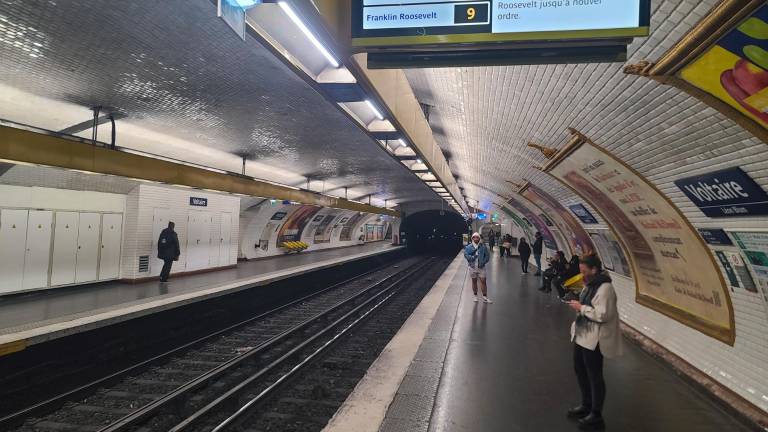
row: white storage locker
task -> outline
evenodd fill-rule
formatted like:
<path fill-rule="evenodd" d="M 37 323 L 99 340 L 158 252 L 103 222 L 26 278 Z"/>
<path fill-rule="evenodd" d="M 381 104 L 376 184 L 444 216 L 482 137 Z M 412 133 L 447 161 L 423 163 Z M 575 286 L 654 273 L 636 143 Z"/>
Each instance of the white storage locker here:
<path fill-rule="evenodd" d="M 231 240 L 232 228 L 232 213 L 221 213 L 220 234 L 220 241 L 218 245 L 219 265 L 222 266 L 226 266 L 232 264 L 230 261 Z"/>
<path fill-rule="evenodd" d="M 51 279 L 51 286 L 69 284 L 75 283 L 75 277 L 77 254 L 77 246 L 79 214 L 76 212 L 57 212 L 55 216 L 55 223 L 52 262 Z"/>
<path fill-rule="evenodd" d="M 29 214 L 27 225 L 26 246 L 24 261 L 24 272 L 23 289 L 39 288 L 48 286 L 49 278 L 53 213 L 52 211 L 37 211 L 31 210 Z"/>
<path fill-rule="evenodd" d="M 152 248 L 150 252 L 150 276 L 158 276 L 162 269 L 164 262 L 157 258 L 158 244 L 159 236 L 163 229 L 167 228 L 171 212 L 169 208 L 154 208 L 153 213 L 153 223 L 152 244 Z"/>
<path fill-rule="evenodd" d="M 4 209 L 0 211 L 0 293 L 7 293 L 23 289 L 23 282 L 25 250 L 27 230 L 28 210 L 16 210 Z"/>
<path fill-rule="evenodd" d="M 99 263 L 99 280 L 116 279 L 119 275 L 121 245 L 122 233 L 122 214 L 104 214 L 102 220 L 101 243 L 101 253 Z"/>
<path fill-rule="evenodd" d="M 97 213 L 80 213 L 79 220 L 77 257 L 76 268 L 76 282 L 80 283 L 97 280 L 97 271 L 99 251 L 99 242 L 101 215 Z"/>
<path fill-rule="evenodd" d="M 201 211 L 189 211 L 189 220 L 188 225 L 186 270 L 190 271 L 207 268 L 209 265 L 210 256 L 211 238 L 210 234 L 211 230 L 211 217 L 210 213 Z"/>

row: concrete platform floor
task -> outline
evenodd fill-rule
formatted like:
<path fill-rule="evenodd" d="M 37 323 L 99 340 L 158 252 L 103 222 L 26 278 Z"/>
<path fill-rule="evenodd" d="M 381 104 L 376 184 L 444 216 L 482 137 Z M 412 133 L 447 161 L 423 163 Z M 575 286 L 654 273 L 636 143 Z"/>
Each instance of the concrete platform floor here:
<path fill-rule="evenodd" d="M 389 398 L 380 401 L 383 411 L 389 405 L 384 424 L 368 422 L 367 430 L 456 432 L 575 431 L 576 425 L 565 418 L 564 411 L 580 399 L 571 363 L 571 347 L 568 332 L 574 314 L 553 296 L 536 291 L 540 281 L 532 274 L 522 275 L 518 258 L 500 258 L 494 254 L 488 268 L 489 292 L 494 304 L 473 303 L 469 279 L 463 264 L 446 279 L 442 295 L 443 301 L 433 318 L 421 320 L 430 329 L 410 364 L 402 362 L 400 376 L 409 371 L 391 405 Z M 737 432 L 749 430 L 665 366 L 626 340 L 624 357 L 606 360 L 605 370 L 609 396 L 604 411 L 609 430 L 627 432 L 664 432 L 668 431 Z M 296 260 L 316 262 L 361 252 L 363 248 L 351 248 L 247 263 L 239 269 L 188 277 L 200 281 L 218 274 L 239 277 L 257 268 L 256 264 L 277 269 L 290 264 L 299 265 Z M 170 291 L 192 289 L 193 283 L 180 278 L 168 286 Z M 146 283 L 147 291 L 161 295 L 158 282 Z M 7 304 L 0 304 L 0 317 L 3 311 Z M 92 303 L 101 297 L 92 295 Z M 66 302 L 66 295 L 58 301 Z"/>
<path fill-rule="evenodd" d="M 488 278 L 493 304 L 472 303 L 469 278 L 463 280 L 464 285 L 429 426 L 429 431 L 444 432 L 539 432 L 575 431 L 578 427 L 564 416 L 566 408 L 579 403 L 580 398 L 571 362 L 572 345 L 569 341 L 569 326 L 575 314 L 554 297 L 537 291 L 540 282 L 532 273 L 521 275 L 519 258 L 500 259 L 494 254 L 488 270 Z M 695 431 L 700 432 L 744 431 L 748 430 L 663 365 L 629 341 L 625 341 L 625 355 L 616 359 L 606 359 L 605 372 L 608 391 L 604 414 L 609 430 L 627 432 Z"/>
<path fill-rule="evenodd" d="M 29 293 L 0 297 L 0 335 L 7 334 L 56 322 L 79 315 L 139 304 L 157 298 L 165 298 L 192 293 L 214 286 L 274 273 L 276 277 L 284 277 L 283 273 L 290 273 L 291 269 L 323 263 L 344 262 L 346 257 L 363 254 L 384 252 L 394 247 L 388 242 L 376 242 L 363 245 L 290 255 L 284 255 L 246 262 L 240 262 L 236 268 L 222 270 L 190 275 L 174 276 L 164 285 L 155 280 L 137 283 L 128 283 L 113 281 L 64 287 Z"/>

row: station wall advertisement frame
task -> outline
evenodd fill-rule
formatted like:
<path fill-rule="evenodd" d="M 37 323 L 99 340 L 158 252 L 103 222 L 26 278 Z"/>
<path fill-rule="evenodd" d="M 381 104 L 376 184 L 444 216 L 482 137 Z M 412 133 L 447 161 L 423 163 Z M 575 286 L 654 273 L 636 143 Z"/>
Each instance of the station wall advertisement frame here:
<path fill-rule="evenodd" d="M 526 220 L 530 222 L 536 230 L 542 234 L 543 241 L 546 248 L 554 251 L 558 250 L 558 245 L 553 234 L 551 232 L 544 221 L 533 211 L 526 206 L 523 202 L 513 198 L 505 198 L 505 203 L 522 214 Z"/>
<path fill-rule="evenodd" d="M 564 41 L 642 37 L 649 35 L 650 17 L 650 0 L 498 0 L 352 0 L 352 47 L 372 47 L 422 45 L 476 44 L 530 41 Z"/>
<path fill-rule="evenodd" d="M 562 234 L 571 250 L 572 254 L 580 255 L 589 254 L 595 252 L 595 246 L 590 237 L 581 225 L 569 211 L 551 196 L 531 183 L 527 183 L 521 192 L 524 197 L 537 206 L 545 211 L 558 229 Z"/>
<path fill-rule="evenodd" d="M 734 314 L 729 290 L 711 251 L 694 228 L 676 206 L 643 176 L 607 151 L 573 130 L 575 135 L 571 142 L 548 163 L 544 170 L 576 193 L 601 215 L 623 246 L 631 265 L 636 287 L 635 299 L 637 303 L 650 308 L 729 345 L 733 345 L 735 338 Z"/>

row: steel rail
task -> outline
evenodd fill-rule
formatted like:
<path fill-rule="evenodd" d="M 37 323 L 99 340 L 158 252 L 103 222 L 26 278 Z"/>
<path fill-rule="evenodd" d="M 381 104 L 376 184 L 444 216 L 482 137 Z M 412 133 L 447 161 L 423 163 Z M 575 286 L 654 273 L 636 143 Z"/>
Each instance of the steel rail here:
<path fill-rule="evenodd" d="M 253 356 L 263 353 L 276 344 L 320 320 L 332 313 L 376 289 L 390 280 L 418 266 L 420 269 L 423 265 L 414 264 L 406 269 L 388 276 L 350 297 L 340 301 L 329 308 L 297 324 L 264 342 L 230 359 L 218 366 L 200 375 L 161 397 L 156 399 L 105 427 L 97 432 L 119 432 L 133 426 L 167 406 L 181 397 L 197 389 Z"/>
<path fill-rule="evenodd" d="M 178 353 L 204 343 L 216 337 L 288 309 L 300 303 L 311 299 L 389 267 L 392 264 L 385 264 L 374 269 L 337 283 L 273 309 L 246 319 L 201 337 L 175 348 L 88 383 L 0 418 L 0 429 L 22 422 L 26 418 L 48 412 L 65 403 L 82 395 L 93 391 L 99 387 L 108 384 L 163 360 L 167 359 Z"/>
<path fill-rule="evenodd" d="M 333 330 L 353 316 L 384 295 L 390 293 L 325 343 L 282 376 L 220 424 L 213 431 L 218 431 L 230 424 L 245 413 L 248 409 L 265 398 L 281 384 L 298 372 L 350 330 L 356 326 L 367 316 L 400 291 L 393 289 L 419 270 L 428 265 L 433 260 L 429 260 L 411 271 L 404 271 L 405 275 L 393 282 L 386 288 L 373 296 L 315 334 L 279 358 L 275 360 L 231 389 L 172 428 L 167 432 L 180 432 L 184 431 L 211 411 L 235 396 L 252 383 L 281 365 L 287 360 L 295 355 L 327 333 Z"/>

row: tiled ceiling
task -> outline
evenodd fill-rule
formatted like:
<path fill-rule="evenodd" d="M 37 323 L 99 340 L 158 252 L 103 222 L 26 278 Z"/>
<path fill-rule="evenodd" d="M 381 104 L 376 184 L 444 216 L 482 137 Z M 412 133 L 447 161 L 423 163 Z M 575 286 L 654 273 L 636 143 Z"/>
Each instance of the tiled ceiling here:
<path fill-rule="evenodd" d="M 216 5 L 208 0 L 134 1 L 80 0 L 1 0 L 0 13 L 0 85 L 40 98 L 40 112 L 19 112 L 26 101 L 3 101 L 0 94 L 0 117 L 48 129 L 59 130 L 88 119 L 44 110 L 56 102 L 82 108 L 75 114 L 85 117 L 88 107 L 100 105 L 128 116 L 118 122 L 118 144 L 127 144 L 120 125 L 137 126 L 161 137 L 173 137 L 174 147 L 158 144 L 149 151 L 171 157 L 185 157 L 183 142 L 246 157 L 257 165 L 313 179 L 312 190 L 321 190 L 323 180 L 337 188 L 326 192 L 344 195 L 338 187 L 350 186 L 350 198 L 373 193 L 375 205 L 388 198 L 391 203 L 438 198 L 420 181 L 386 153 L 356 125 L 250 36 L 242 42 L 216 14 Z M 264 172 L 256 175 L 276 182 L 284 179 Z M 300 179 L 293 184 L 306 185 Z"/>
<path fill-rule="evenodd" d="M 676 89 L 645 78 L 622 74 L 622 63 L 605 64 L 555 65 L 425 69 L 407 70 L 407 76 L 420 102 L 432 105 L 430 121 L 439 145 L 453 155 L 451 167 L 470 198 L 480 201 L 482 208 L 488 208 L 496 198 L 495 193 L 507 195 L 515 190 L 506 180 L 518 183 L 529 180 L 564 201 L 576 201 L 576 197 L 550 177 L 534 168 L 545 163 L 543 156 L 526 145 L 530 142 L 556 148 L 565 144 L 568 138 L 567 127 L 574 127 L 614 153 L 645 175 L 661 184 L 683 165 L 694 169 L 708 158 L 756 148 L 759 142 L 735 124 L 704 104 Z M 716 4 L 715 0 L 661 0 L 652 2 L 651 37 L 637 39 L 629 48 L 630 63 L 642 60 L 656 60 L 675 43 Z M 718 148 L 717 154 L 708 154 L 704 148 Z"/>

